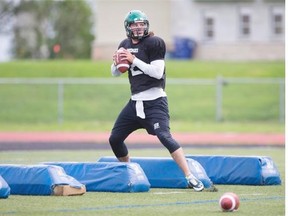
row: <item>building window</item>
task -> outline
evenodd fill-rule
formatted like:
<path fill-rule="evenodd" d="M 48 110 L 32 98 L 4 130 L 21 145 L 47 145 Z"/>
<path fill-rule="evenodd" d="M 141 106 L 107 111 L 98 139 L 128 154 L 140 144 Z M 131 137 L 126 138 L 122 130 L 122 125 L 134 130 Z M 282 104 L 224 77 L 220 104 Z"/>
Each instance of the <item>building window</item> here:
<path fill-rule="evenodd" d="M 204 19 L 204 38 L 207 40 L 213 40 L 215 36 L 215 19 L 211 16 L 205 16 Z"/>
<path fill-rule="evenodd" d="M 249 10 L 244 10 L 240 11 L 240 36 L 244 38 L 249 38 L 251 34 L 251 14 Z"/>
<path fill-rule="evenodd" d="M 282 10 L 279 8 L 273 8 L 272 11 L 272 17 L 271 15 L 272 23 L 272 33 L 274 36 L 278 36 L 283 35 L 283 27 L 284 23 L 283 10 Z"/>

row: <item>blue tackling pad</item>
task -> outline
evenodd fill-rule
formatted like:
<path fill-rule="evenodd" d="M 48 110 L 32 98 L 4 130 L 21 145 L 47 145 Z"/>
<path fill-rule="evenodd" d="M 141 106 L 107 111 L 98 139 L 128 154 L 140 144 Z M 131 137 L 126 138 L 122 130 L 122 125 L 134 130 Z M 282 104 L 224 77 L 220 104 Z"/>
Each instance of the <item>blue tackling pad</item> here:
<path fill-rule="evenodd" d="M 207 174 L 215 184 L 229 184 L 252 185 L 277 185 L 281 184 L 281 181 L 278 169 L 271 158 L 266 156 L 197 156 L 189 155 L 185 158 L 190 158 L 195 160 L 199 162 L 203 167 L 205 169 Z"/>
<path fill-rule="evenodd" d="M 67 174 L 72 176 L 80 182 L 86 186 L 86 191 L 111 192 L 147 192 L 150 188 L 150 184 L 145 174 L 142 169 L 138 164 L 132 163 L 122 163 L 118 162 L 112 163 L 102 163 L 92 162 L 94 163 L 87 162 L 83 163 L 75 162 L 47 162 L 43 164 L 51 164 L 63 167 L 63 168 Z"/>
<path fill-rule="evenodd" d="M 0 176 L 0 198 L 1 198 L 5 199 L 9 197 L 10 193 L 10 188 L 6 181 L 3 179 L 1 175 Z"/>
<path fill-rule="evenodd" d="M 84 186 L 72 177 L 67 175 L 64 171 L 62 167 L 55 166 L 49 165 L 16 165 L 8 164 L 6 165 L 0 165 L 0 174 L 6 181 L 11 189 L 11 194 L 20 195 L 53 195 L 53 190 L 55 186 L 62 185 L 69 185 L 75 188 L 80 188 Z"/>
<path fill-rule="evenodd" d="M 132 163 L 136 163 L 140 165 L 145 173 L 150 183 L 152 188 L 187 188 L 188 184 L 182 171 L 176 163 L 172 158 L 160 157 L 134 157 L 130 159 Z M 187 159 L 188 164 L 192 174 L 196 177 L 203 182 L 205 188 L 211 188 L 213 185 L 212 181 L 210 180 L 202 166 L 196 161 L 192 159 Z M 118 160 L 114 157 L 101 157 L 97 162 L 114 162 Z"/>

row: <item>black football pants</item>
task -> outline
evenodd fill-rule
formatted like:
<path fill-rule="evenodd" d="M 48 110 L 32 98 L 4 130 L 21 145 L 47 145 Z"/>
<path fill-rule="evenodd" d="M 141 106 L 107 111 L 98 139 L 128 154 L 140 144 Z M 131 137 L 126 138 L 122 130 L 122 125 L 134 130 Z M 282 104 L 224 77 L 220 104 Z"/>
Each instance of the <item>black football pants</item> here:
<path fill-rule="evenodd" d="M 180 146 L 172 137 L 170 132 L 169 121 L 170 119 L 168 107 L 167 97 L 163 97 L 150 101 L 143 101 L 143 106 L 145 115 L 144 119 L 137 116 L 136 109 L 136 101 L 132 101 L 131 98 L 126 105 L 120 113 L 115 123 L 109 138 L 109 142 L 114 153 L 117 158 L 126 156 L 128 155 L 128 151 L 127 147 L 124 142 L 127 137 L 134 131 L 138 129 L 143 128 L 151 135 L 156 135 L 162 144 L 167 148 L 170 153 L 172 153 L 177 150 Z"/>

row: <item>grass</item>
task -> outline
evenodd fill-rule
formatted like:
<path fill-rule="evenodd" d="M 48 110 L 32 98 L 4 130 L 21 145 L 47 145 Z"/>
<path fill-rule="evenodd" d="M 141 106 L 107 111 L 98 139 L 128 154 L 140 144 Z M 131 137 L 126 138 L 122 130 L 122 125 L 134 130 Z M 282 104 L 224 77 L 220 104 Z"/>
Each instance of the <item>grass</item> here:
<path fill-rule="evenodd" d="M 99 131 L 110 130 L 119 112 L 129 98 L 130 94 L 128 85 L 64 85 L 64 93 L 63 116 L 59 114 L 57 85 L 16 85 L 0 84 L 0 130 L 49 130 L 73 130 L 86 130 Z M 194 85 L 170 84 L 168 79 L 167 91 L 168 95 L 172 129 L 176 131 L 206 131 L 215 132 L 219 131 L 236 132 L 284 132 L 283 116 L 281 121 L 279 84 L 229 84 L 223 86 L 222 121 L 216 123 L 216 85 Z M 218 76 L 228 77 L 257 78 L 285 78 L 285 65 L 284 61 L 258 62 L 232 62 L 178 61 L 166 60 L 168 78 L 214 79 Z M 20 61 L 0 63 L 0 78 L 7 78 L 19 77 L 26 78 L 76 78 L 104 78 L 111 77 L 110 70 L 111 61 L 78 61 Z M 64 118 L 63 124 L 58 124 L 59 118 Z M 117 83 L 117 78 L 113 79 Z"/>
<path fill-rule="evenodd" d="M 129 96 L 129 90 L 127 85 L 119 85 L 115 86 L 106 84 L 108 85 L 66 85 L 64 89 L 63 120 L 63 124 L 58 124 L 59 114 L 58 110 L 57 85 L 0 85 L 0 130 L 6 130 L 84 130 L 101 131 L 110 130 L 118 113 L 128 100 Z M 167 90 L 170 107 L 171 125 L 173 130 L 180 131 L 192 131 L 199 130 L 199 124 L 202 130 L 214 132 L 226 130 L 232 132 L 250 131 L 275 132 L 283 131 L 284 126 L 279 120 L 279 98 L 274 96 L 280 91 L 273 85 L 247 85 L 233 85 L 225 86 L 223 90 L 223 103 L 222 108 L 223 122 L 216 122 L 215 86 L 193 86 L 170 85 Z"/>
<path fill-rule="evenodd" d="M 178 61 L 174 60 L 166 60 L 167 74 L 169 78 L 214 78 L 220 75 L 224 77 L 269 77 L 267 78 L 276 77 L 285 77 L 285 61 L 251 61 L 239 62 L 205 61 L 194 61 L 182 60 Z M 0 63 L 0 77 L 79 77 L 111 77 L 110 68 L 112 61 L 100 61 L 78 60 L 76 61 L 16 61 Z"/>
<path fill-rule="evenodd" d="M 221 212 L 218 205 L 218 201 L 221 195 L 225 192 L 231 191 L 236 193 L 240 198 L 240 207 L 237 212 L 231 213 L 239 216 L 246 215 L 256 216 L 284 215 L 285 209 L 284 197 L 285 197 L 285 154 L 282 148 L 236 148 L 186 148 L 185 153 L 195 155 L 245 155 L 270 156 L 278 167 L 282 181 L 282 185 L 272 186 L 255 186 L 233 185 L 217 185 L 219 191 L 214 193 L 203 192 L 199 193 L 183 189 L 175 189 L 153 188 L 148 192 L 142 193 L 116 193 L 94 192 L 88 192 L 82 196 L 64 197 L 42 196 L 27 196 L 11 195 L 5 200 L 1 200 L 0 211 L 0 215 L 10 215 L 21 216 L 26 215 L 33 216 L 56 215 L 54 216 L 77 215 L 107 215 L 111 216 L 118 215 L 170 215 L 176 216 L 184 215 L 211 216 L 217 215 L 230 214 Z M 50 161 L 96 161 L 100 156 L 112 155 L 112 150 L 101 150 L 82 151 L 22 151 L 0 152 L 0 163 L 33 164 Z M 169 156 L 165 149 L 131 149 L 129 153 L 133 156 Z"/>

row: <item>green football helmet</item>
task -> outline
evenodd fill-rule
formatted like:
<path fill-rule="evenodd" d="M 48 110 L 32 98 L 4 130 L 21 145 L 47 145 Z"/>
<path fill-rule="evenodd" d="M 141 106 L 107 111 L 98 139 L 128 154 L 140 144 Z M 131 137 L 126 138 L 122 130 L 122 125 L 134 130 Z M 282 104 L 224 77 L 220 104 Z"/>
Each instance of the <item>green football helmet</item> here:
<path fill-rule="evenodd" d="M 149 30 L 149 22 L 147 17 L 146 14 L 139 10 L 131 10 L 126 16 L 126 17 L 124 21 L 124 25 L 126 32 L 127 37 L 140 40 L 145 37 L 148 36 Z M 146 25 L 146 27 L 144 31 L 144 35 L 142 36 L 134 35 L 130 27 L 131 24 L 137 22 L 144 22 Z"/>

